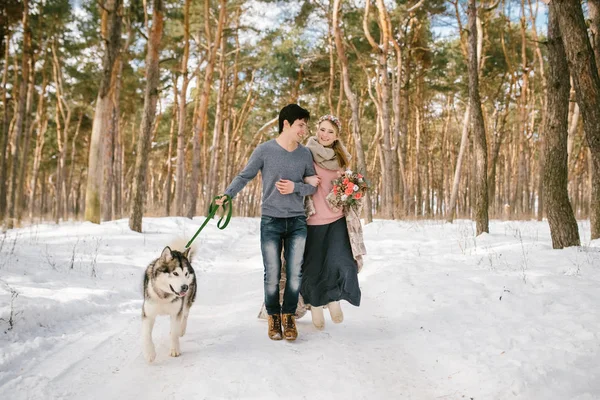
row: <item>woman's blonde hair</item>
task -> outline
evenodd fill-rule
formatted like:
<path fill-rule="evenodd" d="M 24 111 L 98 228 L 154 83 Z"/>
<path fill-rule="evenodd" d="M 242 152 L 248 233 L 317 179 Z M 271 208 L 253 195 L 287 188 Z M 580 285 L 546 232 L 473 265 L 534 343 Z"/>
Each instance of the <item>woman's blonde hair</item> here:
<path fill-rule="evenodd" d="M 349 161 L 347 157 L 345 152 L 343 151 L 340 139 L 342 128 L 340 120 L 336 117 L 328 114 L 323 116 L 318 120 L 317 127 L 324 121 L 328 121 L 332 123 L 335 127 L 337 131 L 336 133 L 337 139 L 333 142 L 332 147 L 335 153 L 337 159 L 342 169 L 349 167 Z"/>

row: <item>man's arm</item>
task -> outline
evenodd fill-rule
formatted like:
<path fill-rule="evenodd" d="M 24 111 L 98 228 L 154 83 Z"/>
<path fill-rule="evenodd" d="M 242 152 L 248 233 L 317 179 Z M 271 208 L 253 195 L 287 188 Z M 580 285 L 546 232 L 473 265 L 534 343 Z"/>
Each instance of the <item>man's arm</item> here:
<path fill-rule="evenodd" d="M 257 147 L 253 152 L 245 168 L 236 176 L 228 187 L 225 191 L 224 194 L 234 198 L 258 173 L 262 169 L 263 165 L 263 161 L 261 147 Z"/>
<path fill-rule="evenodd" d="M 298 193 L 302 196 L 306 196 L 311 195 L 315 193 L 317 189 L 317 187 L 310 184 L 308 184 L 301 182 L 294 182 L 294 193 Z"/>
<path fill-rule="evenodd" d="M 302 196 L 306 196 L 314 194 L 317 190 L 317 186 L 310 184 L 302 182 L 294 182 L 294 192 L 299 194 Z M 304 175 L 305 179 L 306 177 L 317 176 L 312 162 L 312 156 L 311 156 L 305 167 Z"/>

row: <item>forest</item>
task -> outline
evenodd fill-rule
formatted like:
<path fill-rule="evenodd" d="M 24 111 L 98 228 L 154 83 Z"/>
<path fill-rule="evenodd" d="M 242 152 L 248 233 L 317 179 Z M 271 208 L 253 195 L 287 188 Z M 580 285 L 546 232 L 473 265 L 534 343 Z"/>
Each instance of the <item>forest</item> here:
<path fill-rule="evenodd" d="M 0 8 L 0 213 L 4 229 L 41 221 L 87 220 L 96 223 L 128 217 L 130 229 L 140 232 L 143 216 L 204 216 L 212 197 L 223 192 L 258 144 L 277 136 L 277 112 L 288 103 L 297 103 L 309 110 L 315 122 L 323 114 L 337 115 L 343 123 L 342 140 L 351 152 L 353 168 L 367 176 L 370 186 L 363 213 L 365 224 L 375 219 L 471 219 L 477 222 L 477 234 L 489 231 L 489 219 L 548 219 L 555 249 L 581 244 L 576 220 L 590 219 L 592 240 L 600 237 L 600 0 L 575 1 L 503 0 L 229 1 L 189 0 L 4 0 Z M 235 198 L 234 215 L 254 217 L 260 214 L 260 179 L 255 179 Z"/>

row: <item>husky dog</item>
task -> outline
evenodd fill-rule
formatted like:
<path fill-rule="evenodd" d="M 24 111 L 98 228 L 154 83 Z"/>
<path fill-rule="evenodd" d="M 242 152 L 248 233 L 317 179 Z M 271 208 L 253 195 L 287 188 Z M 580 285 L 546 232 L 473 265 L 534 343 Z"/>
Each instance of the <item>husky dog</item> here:
<path fill-rule="evenodd" d="M 156 356 L 155 347 L 152 340 L 152 332 L 155 321 L 156 315 L 169 315 L 171 319 L 170 332 L 171 344 L 170 353 L 171 357 L 178 357 L 180 353 L 179 337 L 185 335 L 188 317 L 190 309 L 195 299 L 197 286 L 195 274 L 190 262 L 190 247 L 181 253 L 166 246 L 162 252 L 161 256 L 149 264 L 145 272 L 143 287 L 144 299 L 142 310 L 142 329 L 143 351 L 144 356 L 149 363 L 153 362 Z"/>

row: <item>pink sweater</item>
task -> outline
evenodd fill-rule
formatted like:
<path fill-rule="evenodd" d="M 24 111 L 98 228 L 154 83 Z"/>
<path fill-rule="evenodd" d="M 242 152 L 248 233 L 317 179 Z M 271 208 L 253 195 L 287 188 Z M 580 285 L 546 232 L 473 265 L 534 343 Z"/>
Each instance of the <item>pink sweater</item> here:
<path fill-rule="evenodd" d="M 312 195 L 316 212 L 317 213 L 311 216 L 307 219 L 307 225 L 326 225 L 344 217 L 343 211 L 342 210 L 335 212 L 331 210 L 326 200 L 326 196 L 330 193 L 333 187 L 332 181 L 339 177 L 339 171 L 328 170 L 321 167 L 315 163 L 314 166 L 317 175 L 321 177 L 321 182 L 317 189 L 317 191 Z"/>

